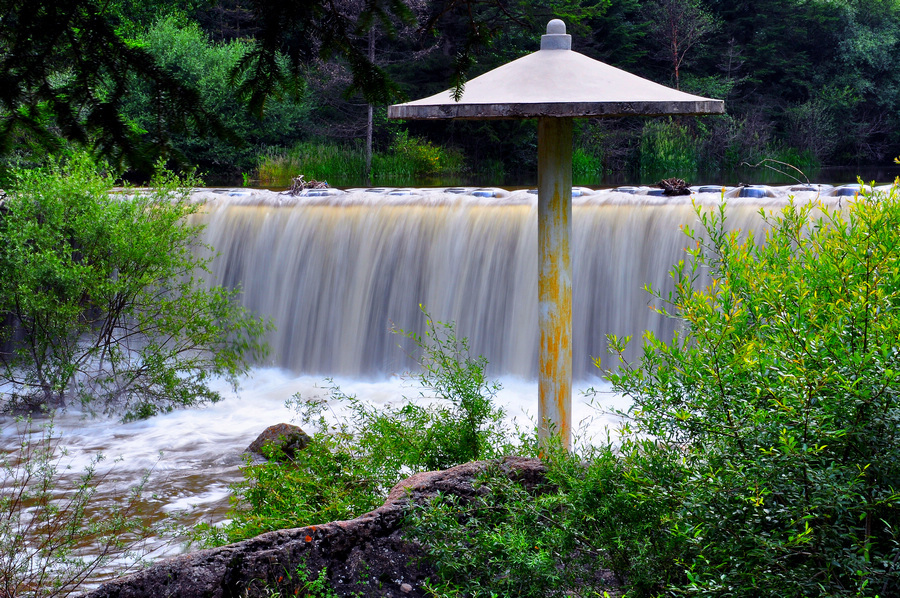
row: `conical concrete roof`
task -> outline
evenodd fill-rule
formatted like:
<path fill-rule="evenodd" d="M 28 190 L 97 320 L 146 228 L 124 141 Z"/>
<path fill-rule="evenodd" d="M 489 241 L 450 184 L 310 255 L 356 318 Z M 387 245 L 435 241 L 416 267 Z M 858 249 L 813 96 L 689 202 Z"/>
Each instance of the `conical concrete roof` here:
<path fill-rule="evenodd" d="M 565 34 L 565 25 L 560 20 L 552 20 L 547 28 L 548 34 L 543 36 L 540 50 L 497 68 L 468 82 L 459 101 L 454 101 L 452 89 L 427 98 L 388 107 L 388 118 L 411 119 L 495 119 L 557 117 L 579 117 L 724 113 L 724 101 L 687 94 L 636 76 L 571 50 L 571 36 Z"/>

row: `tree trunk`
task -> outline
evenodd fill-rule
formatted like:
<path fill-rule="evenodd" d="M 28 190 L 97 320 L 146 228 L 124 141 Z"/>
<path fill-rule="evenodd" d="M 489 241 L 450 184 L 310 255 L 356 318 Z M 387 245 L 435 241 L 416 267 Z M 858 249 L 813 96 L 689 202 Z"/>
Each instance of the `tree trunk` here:
<path fill-rule="evenodd" d="M 366 151 L 366 178 L 369 185 L 373 184 L 372 179 L 372 160 L 373 138 L 373 129 L 374 125 L 373 118 L 373 105 L 369 103 L 367 109 Z M 368 57 L 370 62 L 374 64 L 375 36 L 374 26 L 369 30 L 368 51 Z"/>

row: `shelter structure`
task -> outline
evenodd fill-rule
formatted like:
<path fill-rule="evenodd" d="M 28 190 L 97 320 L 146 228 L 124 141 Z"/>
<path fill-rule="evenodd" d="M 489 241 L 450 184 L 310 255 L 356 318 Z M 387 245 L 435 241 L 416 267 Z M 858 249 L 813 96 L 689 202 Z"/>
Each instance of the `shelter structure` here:
<path fill-rule="evenodd" d="M 636 76 L 571 50 L 571 39 L 562 20 L 554 19 L 549 22 L 539 50 L 486 73 L 467 82 L 460 97 L 454 100 L 454 90 L 447 90 L 430 97 L 388 107 L 388 117 L 395 119 L 538 119 L 538 208 L 539 318 L 540 337 L 539 360 L 539 438 L 545 443 L 556 434 L 567 449 L 571 441 L 572 340 L 572 285 L 571 252 L 573 118 L 712 114 L 724 112 L 724 102 L 681 92 Z"/>

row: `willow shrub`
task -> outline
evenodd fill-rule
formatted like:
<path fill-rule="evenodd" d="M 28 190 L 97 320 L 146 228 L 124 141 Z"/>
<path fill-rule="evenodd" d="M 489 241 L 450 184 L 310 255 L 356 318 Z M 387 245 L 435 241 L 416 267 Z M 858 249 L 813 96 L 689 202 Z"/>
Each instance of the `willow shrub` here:
<path fill-rule="evenodd" d="M 672 270 L 676 291 L 666 295 L 654 293 L 658 313 L 680 320 L 680 330 L 669 343 L 646 333 L 643 358 L 609 376 L 616 390 L 634 398 L 632 432 L 656 439 L 658 445 L 672 449 L 671 469 L 680 473 L 665 484 L 648 482 L 642 501 L 659 496 L 676 506 L 661 522 L 678 546 L 684 579 L 667 581 L 670 593 L 706 596 L 891 596 L 900 593 L 900 342 L 900 195 L 897 182 L 889 192 L 864 195 L 844 207 L 792 203 L 777 213 L 760 212 L 768 227 L 764 239 L 726 229 L 726 208 L 697 209 L 703 231 L 684 230 L 693 243 L 685 259 Z M 620 353 L 625 342 L 611 338 Z"/>
<path fill-rule="evenodd" d="M 471 502 L 441 496 L 411 514 L 411 532 L 438 570 L 432 586 L 437 596 L 538 596 L 603 595 L 613 580 L 627 596 L 734 596 L 738 597 L 895 596 L 900 591 L 898 542 L 900 470 L 900 381 L 900 312 L 900 199 L 896 185 L 889 193 L 862 196 L 846 207 L 790 204 L 778 213 L 761 213 L 769 227 L 763 239 L 726 228 L 726 208 L 698 209 L 702 231 L 684 229 L 693 243 L 686 258 L 672 270 L 676 289 L 670 294 L 653 293 L 658 313 L 680 320 L 679 331 L 670 342 L 646 334 L 642 359 L 608 374 L 616 391 L 633 397 L 634 405 L 620 439 L 575 455 L 548 453 L 548 484 L 532 492 L 490 471 L 481 481 L 484 490 Z M 626 341 L 612 337 L 612 344 L 622 353 Z"/>
<path fill-rule="evenodd" d="M 147 514 L 141 512 L 140 503 L 149 472 L 134 486 L 126 489 L 116 479 L 115 470 L 99 466 L 105 457 L 97 453 L 80 472 L 75 472 L 51 418 L 40 424 L 27 420 L 4 422 L 5 434 L 11 433 L 19 439 L 18 445 L 0 456 L 0 596 L 27 598 L 48 598 L 69 596 L 78 593 L 85 581 L 104 569 L 122 574 L 137 566 L 147 550 L 146 541 L 162 533 L 162 526 L 147 522 Z M 117 495 L 117 500 L 103 502 L 96 500 L 98 491 Z"/>
<path fill-rule="evenodd" d="M 207 285 L 203 279 L 211 258 L 199 256 L 196 250 L 212 251 L 199 240 L 202 227 L 187 220 L 203 208 L 190 200 L 190 181 L 180 181 L 168 174 L 155 179 L 152 189 L 112 191 L 115 179 L 101 173 L 86 155 L 77 155 L 67 162 L 53 161 L 47 168 L 15 171 L 0 210 L 0 375 L 0 408 L 14 410 L 57 409 L 78 401 L 88 409 L 143 417 L 220 398 L 208 385 L 214 375 L 234 381 L 267 351 L 261 339 L 268 326 L 236 303 L 237 291 Z"/>

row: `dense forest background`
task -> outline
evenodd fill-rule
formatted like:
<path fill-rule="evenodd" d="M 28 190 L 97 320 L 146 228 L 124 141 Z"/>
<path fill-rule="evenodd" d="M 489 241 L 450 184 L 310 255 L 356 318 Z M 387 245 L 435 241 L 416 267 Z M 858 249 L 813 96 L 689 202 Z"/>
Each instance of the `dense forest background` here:
<path fill-rule="evenodd" d="M 69 0 L 32 6 L 17 0 L 0 0 L 0 158 L 4 167 L 41 162 L 45 156 L 87 145 L 140 181 L 160 159 L 176 169 L 197 166 L 207 178 L 249 181 L 259 177 L 260 166 L 293 156 L 287 167 L 294 176 L 303 168 L 303 156 L 323 156 L 330 151 L 363 152 L 370 133 L 378 170 L 390 170 L 376 155 L 392 152 L 420 158 L 417 177 L 450 171 L 496 184 L 535 170 L 537 126 L 532 122 L 389 123 L 385 116 L 387 103 L 428 96 L 537 49 L 548 18 L 565 19 L 575 50 L 641 76 L 692 93 L 725 100 L 727 115 L 700 118 L 596 119 L 577 123 L 575 177 L 587 185 L 610 173 L 689 177 L 731 170 L 770 157 L 810 171 L 820 166 L 888 164 L 900 151 L 900 0 L 556 0 L 538 5 L 520 0 L 348 0 L 295 2 L 288 7 L 263 0 L 191 0 L 175 3 L 152 0 Z M 340 167 L 332 167 L 333 184 L 354 184 L 372 172 L 356 164 L 341 178 Z"/>

